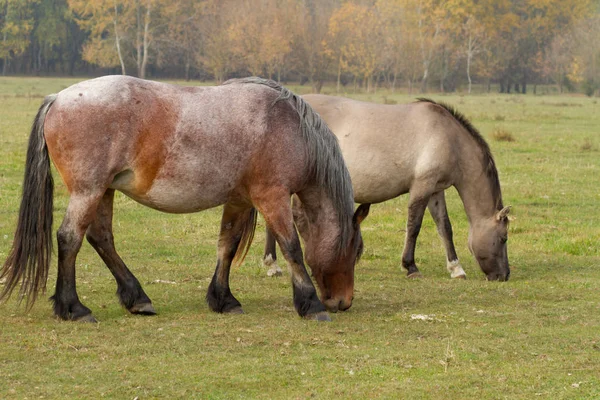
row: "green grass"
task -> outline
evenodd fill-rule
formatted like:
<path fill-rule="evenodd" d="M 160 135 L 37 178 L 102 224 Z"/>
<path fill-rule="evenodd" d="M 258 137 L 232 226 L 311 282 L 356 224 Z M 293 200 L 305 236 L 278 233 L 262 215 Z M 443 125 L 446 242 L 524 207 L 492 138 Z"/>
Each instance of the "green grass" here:
<path fill-rule="evenodd" d="M 466 247 L 468 227 L 461 202 L 452 188 L 447 195 L 457 249 L 469 280 L 452 282 L 445 271 L 444 252 L 431 218 L 426 215 L 417 248 L 417 262 L 425 278 L 408 281 L 400 269 L 407 201 L 406 196 L 373 207 L 363 227 L 366 252 L 356 271 L 355 302 L 348 312 L 333 315 L 333 323 L 317 323 L 301 320 L 293 309 L 289 276 L 268 279 L 260 262 L 265 226 L 260 220 L 255 242 L 244 264 L 232 271 L 232 291 L 245 307 L 245 316 L 220 315 L 210 312 L 203 299 L 214 269 L 220 208 L 193 215 L 161 215 L 118 194 L 115 209 L 115 233 L 118 251 L 142 283 L 160 314 L 154 317 L 131 316 L 118 305 L 113 277 L 86 242 L 78 258 L 78 293 L 100 322 L 96 326 L 55 320 L 49 303 L 42 298 L 28 314 L 12 300 L 0 306 L 0 398 L 223 398 L 444 398 L 527 399 L 596 398 L 600 397 L 600 216 L 597 205 L 600 200 L 600 107 L 595 99 L 580 97 L 497 95 L 462 96 L 454 94 L 430 96 L 455 106 L 475 123 L 491 146 L 499 168 L 505 205 L 513 205 L 508 250 L 513 273 L 508 283 L 487 283 Z M 20 197 L 25 148 L 30 125 L 43 96 L 71 85 L 76 79 L 0 78 L 0 259 L 5 260 L 12 241 Z M 382 91 L 349 95 L 368 101 L 406 103 L 413 97 Z M 63 217 L 68 196 L 56 172 L 55 229 Z M 492 140 L 492 132 L 500 129 L 512 133 L 514 142 Z M 51 267 L 48 294 L 52 294 L 57 267 Z M 309 87 L 290 86 L 300 93 L 308 93 Z M 430 320 L 412 319 L 415 314 L 429 315 Z M 334 94 L 336 88 L 326 87 L 324 91 Z"/>

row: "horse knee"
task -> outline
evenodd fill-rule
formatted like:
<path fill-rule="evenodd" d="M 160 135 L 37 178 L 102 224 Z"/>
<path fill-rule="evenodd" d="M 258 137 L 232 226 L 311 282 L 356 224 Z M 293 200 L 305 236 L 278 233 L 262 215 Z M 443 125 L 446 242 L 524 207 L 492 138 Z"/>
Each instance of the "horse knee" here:
<path fill-rule="evenodd" d="M 109 245 L 113 242 L 113 237 L 111 233 L 107 231 L 103 230 L 94 229 L 93 227 L 89 227 L 86 232 L 85 236 L 87 241 L 95 248 L 100 247 L 104 247 L 105 245 Z"/>
<path fill-rule="evenodd" d="M 65 252 L 73 251 L 78 249 L 82 239 L 77 237 L 76 233 L 69 229 L 62 227 L 57 231 L 57 241 L 58 247 L 61 252 Z"/>

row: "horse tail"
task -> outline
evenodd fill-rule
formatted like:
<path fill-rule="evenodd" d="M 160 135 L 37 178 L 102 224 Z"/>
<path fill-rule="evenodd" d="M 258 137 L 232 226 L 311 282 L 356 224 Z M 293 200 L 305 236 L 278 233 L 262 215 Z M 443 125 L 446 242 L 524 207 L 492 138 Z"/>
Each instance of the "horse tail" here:
<path fill-rule="evenodd" d="M 235 255 L 233 261 L 238 267 L 243 262 L 249 250 L 253 240 L 257 222 L 257 212 L 255 208 L 250 208 L 249 210 L 245 211 L 242 217 L 243 221 L 243 224 L 240 241 Z"/>
<path fill-rule="evenodd" d="M 44 136 L 44 122 L 48 111 L 55 100 L 57 95 L 50 95 L 45 98 L 43 103 L 40 107 L 32 125 L 27 152 L 23 186 L 17 226 L 12 247 L 0 273 L 0 280 L 5 280 L 5 286 L 0 295 L 0 301 L 9 298 L 16 286 L 21 282 L 18 302 L 22 301 L 23 297 L 27 297 L 27 310 L 32 307 L 40 290 L 45 291 L 52 249 L 53 195 L 54 185 L 50 167 L 50 160 Z"/>
<path fill-rule="evenodd" d="M 342 255 L 351 239 L 352 218 L 354 206 L 351 179 L 344 160 L 336 137 L 319 115 L 311 106 L 300 97 L 278 83 L 271 80 L 254 77 L 249 78 L 233 79 L 226 81 L 223 85 L 238 83 L 245 84 L 259 84 L 267 86 L 275 90 L 279 93 L 273 104 L 283 100 L 288 102 L 299 116 L 302 134 L 307 146 L 307 161 L 308 169 L 307 173 L 316 184 L 324 190 L 331 201 L 337 213 L 340 229 L 340 235 L 338 239 L 338 253 Z"/>

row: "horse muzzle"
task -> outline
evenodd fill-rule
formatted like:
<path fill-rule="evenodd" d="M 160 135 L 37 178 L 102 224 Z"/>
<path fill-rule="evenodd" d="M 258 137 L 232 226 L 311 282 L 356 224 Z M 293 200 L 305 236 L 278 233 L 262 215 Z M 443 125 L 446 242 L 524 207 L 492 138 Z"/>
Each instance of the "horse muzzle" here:
<path fill-rule="evenodd" d="M 487 275 L 486 278 L 489 281 L 502 281 L 500 282 L 508 281 L 510 276 L 510 270 L 509 270 L 505 273 L 492 273 Z"/>
<path fill-rule="evenodd" d="M 338 311 L 345 311 L 349 309 L 351 307 L 352 303 L 352 299 L 348 300 L 349 299 L 329 298 L 331 299 L 326 299 L 323 303 L 328 311 L 334 313 Z"/>

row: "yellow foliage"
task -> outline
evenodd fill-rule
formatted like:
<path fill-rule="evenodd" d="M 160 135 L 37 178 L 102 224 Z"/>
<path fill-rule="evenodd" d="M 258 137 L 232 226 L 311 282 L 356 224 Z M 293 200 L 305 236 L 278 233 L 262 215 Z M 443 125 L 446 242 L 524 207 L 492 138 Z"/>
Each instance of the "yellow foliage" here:
<path fill-rule="evenodd" d="M 584 79 L 584 72 L 585 68 L 583 63 L 580 57 L 574 57 L 568 69 L 567 77 L 571 82 L 578 83 L 582 82 Z"/>

